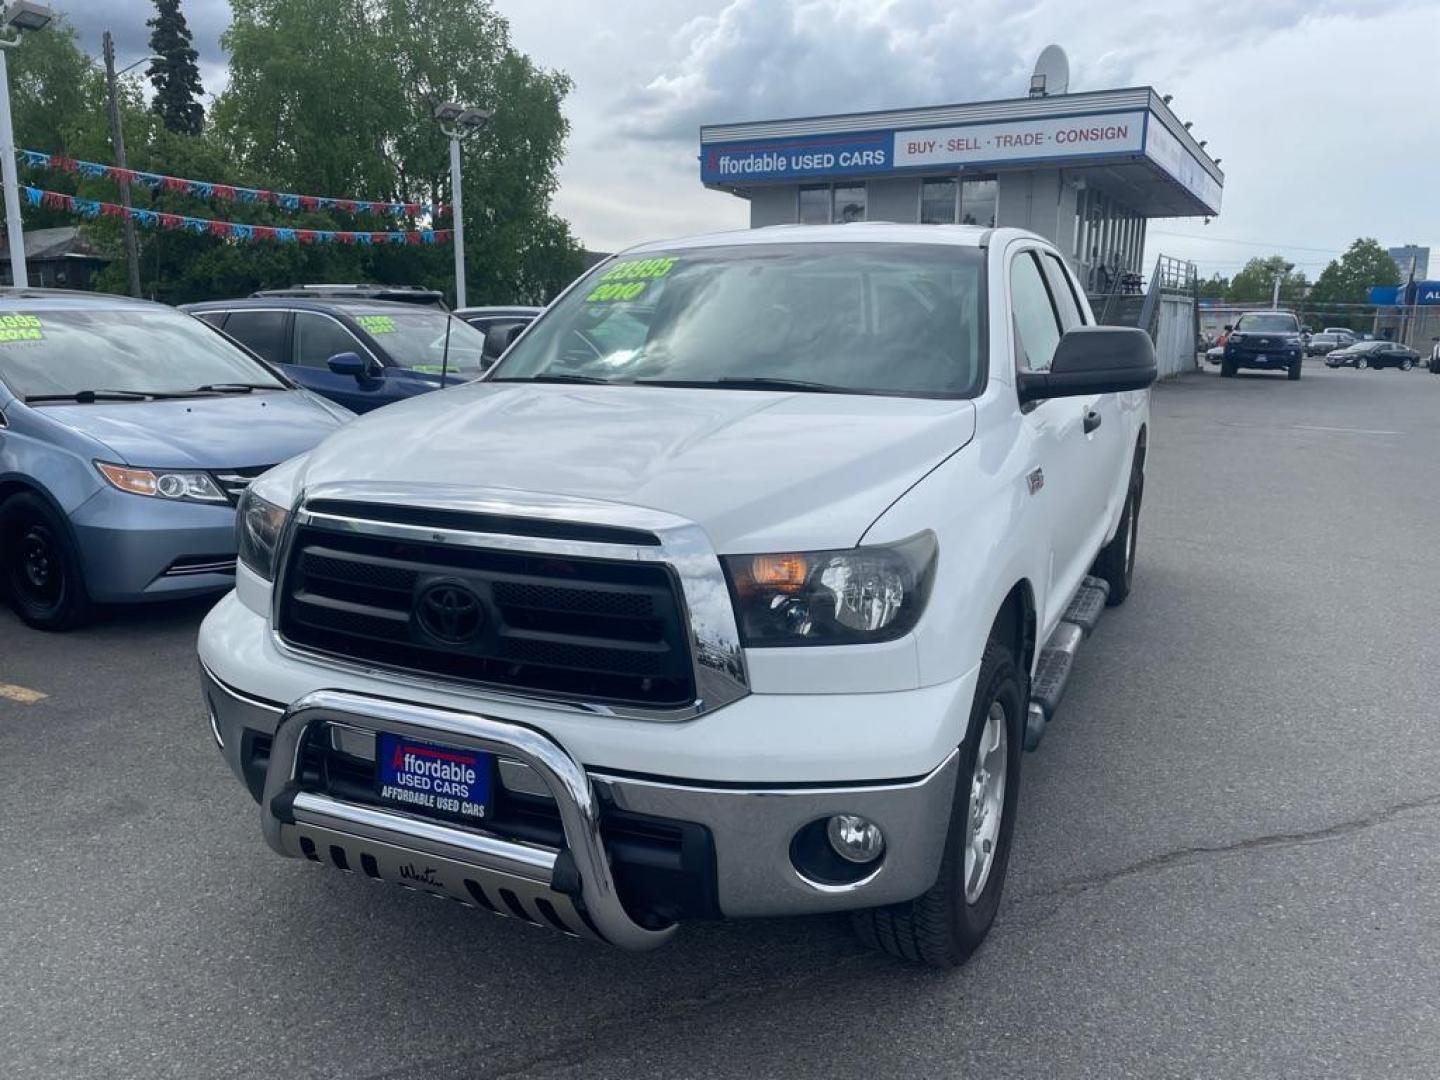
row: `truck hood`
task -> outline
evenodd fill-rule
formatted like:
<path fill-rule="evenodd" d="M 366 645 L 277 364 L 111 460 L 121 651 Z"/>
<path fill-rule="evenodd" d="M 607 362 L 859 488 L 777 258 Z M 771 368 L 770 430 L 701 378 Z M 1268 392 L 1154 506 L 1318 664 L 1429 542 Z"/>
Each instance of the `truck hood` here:
<path fill-rule="evenodd" d="M 465 485 L 596 499 L 668 511 L 702 525 L 719 551 L 732 553 L 850 547 L 896 498 L 974 436 L 975 418 L 971 401 L 739 390 L 479 382 L 379 409 L 327 438 L 308 458 L 300 481 L 306 488 L 338 482 L 407 485 L 423 498 L 423 484 Z"/>
<path fill-rule="evenodd" d="M 170 400 L 35 406 L 44 416 L 91 437 L 110 449 L 117 463 L 156 468 L 241 468 L 275 464 L 307 450 L 345 421 L 343 411 L 321 403 L 306 391 L 266 391 L 242 395 L 190 398 Z"/>

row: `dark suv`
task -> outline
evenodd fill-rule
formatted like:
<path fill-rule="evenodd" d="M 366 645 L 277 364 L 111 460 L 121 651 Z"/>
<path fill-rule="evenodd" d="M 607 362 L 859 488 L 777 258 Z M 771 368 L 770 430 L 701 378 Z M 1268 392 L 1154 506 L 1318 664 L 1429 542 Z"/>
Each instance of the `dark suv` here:
<path fill-rule="evenodd" d="M 1289 380 L 1298 380 L 1301 376 L 1304 348 L 1300 323 L 1293 313 L 1285 311 L 1257 311 L 1244 313 L 1233 327 L 1227 326 L 1228 336 L 1221 362 L 1221 375 L 1232 378 L 1238 369 L 1287 370 Z"/>
<path fill-rule="evenodd" d="M 301 385 L 358 413 L 445 386 L 478 378 L 486 363 L 484 335 L 467 323 L 439 309 L 414 304 L 361 299 L 272 296 L 191 304 L 182 308 L 218 328 L 282 370 Z"/>

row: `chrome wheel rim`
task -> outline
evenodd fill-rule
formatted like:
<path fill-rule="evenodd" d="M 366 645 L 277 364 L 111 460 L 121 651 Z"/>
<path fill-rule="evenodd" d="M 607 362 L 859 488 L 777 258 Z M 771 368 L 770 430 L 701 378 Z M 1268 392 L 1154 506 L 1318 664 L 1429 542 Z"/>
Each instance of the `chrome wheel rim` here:
<path fill-rule="evenodd" d="M 1008 755 L 1007 719 L 1004 707 L 996 701 L 991 703 L 979 738 L 969 797 L 964 858 L 965 899 L 967 903 L 974 904 L 983 893 L 993 865 L 1003 815 Z"/>

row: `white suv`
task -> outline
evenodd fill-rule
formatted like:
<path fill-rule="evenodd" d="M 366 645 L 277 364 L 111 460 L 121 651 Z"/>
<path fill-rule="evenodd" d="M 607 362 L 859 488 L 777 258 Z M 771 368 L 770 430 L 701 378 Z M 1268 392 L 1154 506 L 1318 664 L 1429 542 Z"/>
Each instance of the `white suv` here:
<path fill-rule="evenodd" d="M 264 836 L 278 852 L 447 896 L 527 921 L 636 950 L 660 945 L 684 919 L 853 910 L 863 938 L 898 955 L 935 964 L 959 963 L 979 944 L 993 920 L 1006 871 L 1024 745 L 1034 747 L 1054 711 L 1078 646 L 1104 608 L 1129 593 L 1143 481 L 1154 352 L 1142 331 L 1097 327 L 1072 273 L 1049 243 L 1021 230 L 875 224 L 767 229 L 643 245 L 599 266 L 552 303 L 484 380 L 374 412 L 255 482 L 242 503 L 238 587 L 205 620 L 198 645 L 212 730 L 226 760 L 261 804 Z"/>

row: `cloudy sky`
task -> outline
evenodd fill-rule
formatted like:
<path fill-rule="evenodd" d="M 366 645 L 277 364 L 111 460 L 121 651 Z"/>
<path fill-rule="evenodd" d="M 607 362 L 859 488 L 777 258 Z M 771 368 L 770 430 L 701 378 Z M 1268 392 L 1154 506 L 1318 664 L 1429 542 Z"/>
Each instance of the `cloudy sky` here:
<path fill-rule="evenodd" d="M 1121 6 L 1069 0 L 608 0 L 495 0 L 510 20 L 515 43 L 541 64 L 570 73 L 577 86 L 565 109 L 573 127 L 557 206 L 588 248 L 611 251 L 642 239 L 747 224 L 746 203 L 700 187 L 696 157 L 699 123 L 967 101 L 1023 95 L 1034 56 L 1053 40 L 1070 53 L 1073 90 L 1149 85 L 1174 96 L 1172 107 L 1221 160 L 1227 178 L 1223 213 L 1206 227 L 1198 218 L 1151 222 L 1151 250 L 1198 260 L 1203 273 L 1233 273 L 1251 256 L 1282 252 L 1312 277 L 1354 237 L 1371 234 L 1388 246 L 1411 242 L 1436 248 L 1430 274 L 1440 276 L 1440 138 L 1433 106 L 1440 88 L 1440 3 L 1435 0 L 1136 0 Z M 93 53 L 106 26 L 116 34 L 121 61 L 144 54 L 150 0 L 59 0 Z M 226 0 L 184 0 L 209 92 L 220 89 L 225 69 L 218 38 L 229 18 Z"/>

